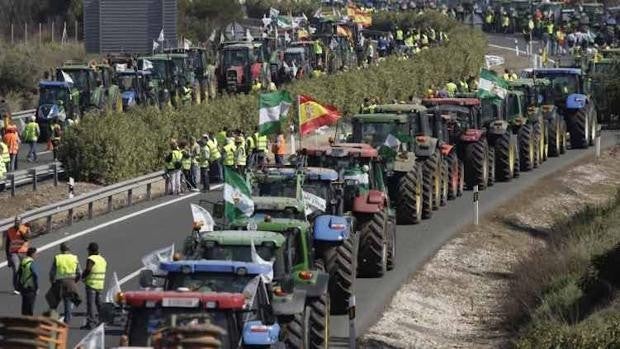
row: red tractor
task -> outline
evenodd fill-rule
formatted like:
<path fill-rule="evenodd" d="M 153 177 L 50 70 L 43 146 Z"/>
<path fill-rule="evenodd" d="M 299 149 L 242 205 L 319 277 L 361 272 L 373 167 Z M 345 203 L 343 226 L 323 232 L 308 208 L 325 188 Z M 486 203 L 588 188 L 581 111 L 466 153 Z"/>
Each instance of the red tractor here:
<path fill-rule="evenodd" d="M 219 53 L 220 57 L 218 66 L 216 70 L 219 89 L 230 93 L 243 92 L 250 92 L 254 81 L 258 80 L 264 85 L 268 83 L 271 75 L 269 65 L 265 59 L 267 52 L 261 43 L 247 42 L 238 42 L 234 43 L 224 44 Z"/>
<path fill-rule="evenodd" d="M 429 98 L 421 100 L 423 104 L 428 107 L 430 112 L 438 113 L 446 125 L 448 135 L 447 139 L 448 144 L 457 146 L 458 159 L 464 159 L 465 185 L 470 188 L 477 186 L 482 190 L 494 184 L 495 178 L 494 149 L 488 145 L 486 130 L 483 126 L 483 119 L 480 100 L 476 98 Z"/>
<path fill-rule="evenodd" d="M 387 188 L 384 181 L 382 164 L 379 160 L 378 151 L 368 144 L 348 143 L 339 143 L 326 146 L 320 146 L 303 149 L 308 166 L 316 166 L 334 169 L 339 173 L 339 179 L 343 184 L 343 204 L 345 215 L 352 215 L 354 219 L 354 227 L 359 233 L 358 262 L 358 271 L 365 276 L 380 277 L 393 268 L 395 263 L 395 245 L 396 223 L 395 211 L 391 208 Z"/>

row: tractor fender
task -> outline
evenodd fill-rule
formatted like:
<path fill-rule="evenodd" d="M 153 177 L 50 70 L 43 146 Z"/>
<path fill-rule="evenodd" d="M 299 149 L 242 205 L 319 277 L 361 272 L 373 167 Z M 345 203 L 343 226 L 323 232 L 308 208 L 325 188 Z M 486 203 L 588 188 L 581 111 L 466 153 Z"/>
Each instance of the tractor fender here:
<path fill-rule="evenodd" d="M 244 347 L 251 347 L 258 346 L 256 347 L 270 346 L 274 344 L 279 340 L 280 332 L 280 327 L 277 322 L 271 325 L 265 325 L 261 320 L 254 320 L 244 323 L 242 334 Z M 256 331 L 253 329 L 258 327 L 260 327 L 262 331 Z"/>
<path fill-rule="evenodd" d="M 386 202 L 386 197 L 384 193 L 380 191 L 376 190 L 370 190 L 367 194 L 363 194 L 354 198 L 352 210 L 356 213 L 377 213 L 383 210 Z"/>
<path fill-rule="evenodd" d="M 288 294 L 283 296 L 274 296 L 272 302 L 273 309 L 275 315 L 292 315 L 302 313 L 304 309 L 307 293 L 305 289 L 300 289 L 296 287 L 292 294 Z"/>
<path fill-rule="evenodd" d="M 488 132 L 489 133 L 493 135 L 500 135 L 505 134 L 508 128 L 508 122 L 505 120 L 495 120 L 489 123 Z"/>
<path fill-rule="evenodd" d="M 327 292 L 328 290 L 329 274 L 325 272 L 317 270 L 311 270 L 315 275 L 312 282 L 297 282 L 294 287 L 306 291 L 306 297 L 319 297 Z"/>
<path fill-rule="evenodd" d="M 350 220 L 346 217 L 331 215 L 322 215 L 315 218 L 314 222 L 313 231 L 314 240 L 319 241 L 337 242 L 346 240 L 350 234 L 351 226 Z"/>
<path fill-rule="evenodd" d="M 416 157 L 420 157 L 427 158 L 432 156 L 436 150 L 438 141 L 438 139 L 433 137 L 416 137 L 416 144 L 415 151 Z"/>
<path fill-rule="evenodd" d="M 583 108 L 589 103 L 588 98 L 586 95 L 582 94 L 570 94 L 566 99 L 566 108 L 571 109 L 579 109 Z"/>
<path fill-rule="evenodd" d="M 478 129 L 468 129 L 460 135 L 460 140 L 464 142 L 475 142 L 479 141 L 482 137 L 483 135 L 483 131 Z"/>

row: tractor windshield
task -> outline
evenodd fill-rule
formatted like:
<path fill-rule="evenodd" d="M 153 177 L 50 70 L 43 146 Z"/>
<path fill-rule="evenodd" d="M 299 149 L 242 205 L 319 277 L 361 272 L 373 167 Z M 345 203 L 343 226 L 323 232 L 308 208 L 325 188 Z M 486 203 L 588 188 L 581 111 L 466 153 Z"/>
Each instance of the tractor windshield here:
<path fill-rule="evenodd" d="M 305 216 L 304 212 L 299 212 L 296 208 L 292 207 L 288 207 L 284 209 L 267 209 L 255 208 L 253 219 L 257 221 L 264 220 L 265 216 L 269 216 L 272 218 L 286 219 L 305 220 Z"/>
<path fill-rule="evenodd" d="M 201 272 L 193 273 L 169 272 L 166 277 L 166 281 L 165 290 L 177 290 L 180 288 L 187 288 L 193 292 L 219 292 L 242 293 L 248 284 L 255 276 L 251 275 L 238 275 L 230 273 L 219 273 Z"/>
<path fill-rule="evenodd" d="M 330 199 L 331 186 L 329 181 L 317 180 L 306 180 L 303 185 L 303 190 L 326 200 Z"/>
<path fill-rule="evenodd" d="M 177 315 L 188 315 L 188 319 L 195 320 L 191 315 L 206 317 L 213 325 L 220 327 L 225 330 L 221 338 L 222 344 L 222 348 L 236 348 L 239 324 L 239 316 L 233 312 L 229 311 L 211 310 L 208 311 L 203 308 L 167 307 L 157 307 L 151 308 L 142 307 L 138 308 L 131 308 L 128 315 L 128 321 L 127 326 L 130 346 L 145 346 L 150 345 L 150 337 L 158 330 L 170 325 L 172 316 Z M 181 325 L 184 323 L 177 318 L 177 324 Z"/>
<path fill-rule="evenodd" d="M 127 91 L 135 90 L 136 82 L 136 76 L 134 75 L 119 75 L 117 78 L 117 84 L 122 92 Z"/>
<path fill-rule="evenodd" d="M 215 244 L 215 245 L 206 247 L 203 254 L 203 258 L 210 260 L 225 260 L 232 261 L 253 262 L 252 257 L 251 246 L 243 245 L 224 245 Z M 255 246 L 257 254 L 264 260 L 273 262 L 273 267 L 274 275 L 278 276 L 285 272 L 282 249 L 279 249 L 274 246 L 267 246 L 263 244 Z"/>
<path fill-rule="evenodd" d="M 237 49 L 225 49 L 223 53 L 223 66 L 226 67 L 244 65 L 249 62 L 250 58 L 249 51 L 247 48 L 241 48 Z"/>
<path fill-rule="evenodd" d="M 353 128 L 354 142 L 363 142 L 377 148 L 384 144 L 389 135 L 396 135 L 400 133 L 399 129 L 402 126 L 395 122 L 377 123 L 353 122 Z"/>
<path fill-rule="evenodd" d="M 167 61 L 165 60 L 153 60 L 152 63 L 153 66 L 151 70 L 153 79 L 159 80 L 163 80 L 166 79 L 167 75 Z"/>
<path fill-rule="evenodd" d="M 269 196 L 278 197 L 297 198 L 297 182 L 295 176 L 290 178 L 283 178 L 275 180 L 270 180 L 268 179 L 259 181 L 254 187 L 252 196 Z"/>
<path fill-rule="evenodd" d="M 89 89 L 89 74 L 88 70 L 84 69 L 79 70 L 75 69 L 77 70 L 65 70 L 64 73 L 68 74 L 71 78 L 76 87 L 80 90 L 84 90 Z"/>
<path fill-rule="evenodd" d="M 569 95 L 575 93 L 581 93 L 582 90 L 580 78 L 577 74 L 543 74 L 537 73 L 535 77 L 543 77 L 549 79 L 551 82 L 551 88 L 554 99 L 564 99 Z"/>
<path fill-rule="evenodd" d="M 68 92 L 65 88 L 61 87 L 42 87 L 40 90 L 40 105 L 49 104 L 56 104 L 60 101 L 66 102 L 68 96 Z"/>

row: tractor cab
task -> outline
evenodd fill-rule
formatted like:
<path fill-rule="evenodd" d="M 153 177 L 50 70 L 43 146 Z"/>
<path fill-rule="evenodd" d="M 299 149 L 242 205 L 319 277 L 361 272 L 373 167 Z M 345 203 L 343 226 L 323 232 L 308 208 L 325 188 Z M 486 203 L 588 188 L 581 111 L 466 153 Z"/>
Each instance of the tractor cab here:
<path fill-rule="evenodd" d="M 220 53 L 220 57 L 217 75 L 220 88 L 232 92 L 250 92 L 253 81 L 259 79 L 263 82 L 263 78 L 270 75 L 263 72 L 263 67 L 267 59 L 261 43 L 248 43 L 236 43 L 223 46 Z"/>
<path fill-rule="evenodd" d="M 135 70 L 122 70 L 115 73 L 115 82 L 119 87 L 122 97 L 123 109 L 128 110 L 137 105 L 143 105 L 147 104 L 147 96 L 149 87 L 151 72 L 149 71 Z"/>
<path fill-rule="evenodd" d="M 38 123 L 48 123 L 52 120 L 60 118 L 63 123 L 65 117 L 70 117 L 79 114 L 79 92 L 73 88 L 73 84 L 67 82 L 55 81 L 39 81 L 39 100 L 36 117 Z"/>
<path fill-rule="evenodd" d="M 567 105 L 585 104 L 586 100 L 587 89 L 584 83 L 581 69 L 573 68 L 546 68 L 542 69 L 527 69 L 523 71 L 524 77 L 537 79 L 542 78 L 549 80 L 551 85 L 550 91 L 550 96 L 558 108 L 564 108 L 569 106 Z"/>
<path fill-rule="evenodd" d="M 157 54 L 150 56 L 138 57 L 138 69 L 144 71 L 149 71 L 150 73 L 149 87 L 153 89 L 158 96 L 160 104 L 166 104 L 170 102 L 173 95 L 176 95 L 176 88 L 177 84 L 174 73 L 174 66 L 171 58 L 165 54 Z"/>
<path fill-rule="evenodd" d="M 481 110 L 481 103 L 479 99 L 475 98 L 429 98 L 421 100 L 423 104 L 428 107 L 431 112 L 435 112 L 441 115 L 447 127 L 451 144 L 456 144 L 461 137 L 470 138 L 476 138 L 476 135 L 483 126 L 483 120 Z"/>
<path fill-rule="evenodd" d="M 80 99 L 80 111 L 84 112 L 91 108 L 91 94 L 97 87 L 97 72 L 94 67 L 80 62 L 69 61 L 66 62 L 60 67 L 56 69 L 56 80 L 58 81 L 72 83 L 75 88 L 79 91 Z"/>

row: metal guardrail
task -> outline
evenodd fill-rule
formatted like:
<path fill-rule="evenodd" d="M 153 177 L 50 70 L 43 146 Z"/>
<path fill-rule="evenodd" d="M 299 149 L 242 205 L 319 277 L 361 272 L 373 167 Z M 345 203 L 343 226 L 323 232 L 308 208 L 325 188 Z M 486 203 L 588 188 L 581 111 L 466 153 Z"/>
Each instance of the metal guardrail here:
<path fill-rule="evenodd" d="M 13 121 L 17 126 L 21 134 L 26 123 L 27 118 L 36 114 L 36 109 L 29 109 L 31 110 L 26 110 L 17 112 L 15 113 L 11 113 L 11 117 Z"/>
<path fill-rule="evenodd" d="M 10 172 L 6 174 L 6 187 L 11 189 L 11 196 L 15 196 L 16 187 L 32 183 L 33 192 L 37 190 L 37 184 L 40 179 L 51 177 L 54 179 L 54 186 L 58 186 L 59 174 L 63 173 L 64 169 L 59 161 L 48 164 L 28 169 Z"/>
<path fill-rule="evenodd" d="M 92 219 L 94 215 L 94 203 L 101 200 L 107 200 L 107 213 L 111 212 L 113 208 L 113 196 L 123 193 L 127 193 L 127 206 L 131 206 L 133 202 L 133 191 L 138 188 L 146 186 L 146 200 L 152 200 L 152 184 L 164 180 L 164 170 L 105 187 L 101 189 L 58 202 L 20 214 L 23 223 L 31 222 L 42 219 L 46 219 L 46 225 L 45 232 L 52 232 L 52 219 L 54 215 L 67 212 L 67 225 L 72 225 L 74 209 L 84 206 L 88 206 L 88 219 Z M 5 231 L 14 225 L 14 218 L 0 220 L 0 231 Z"/>

